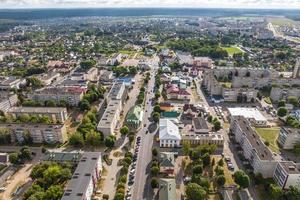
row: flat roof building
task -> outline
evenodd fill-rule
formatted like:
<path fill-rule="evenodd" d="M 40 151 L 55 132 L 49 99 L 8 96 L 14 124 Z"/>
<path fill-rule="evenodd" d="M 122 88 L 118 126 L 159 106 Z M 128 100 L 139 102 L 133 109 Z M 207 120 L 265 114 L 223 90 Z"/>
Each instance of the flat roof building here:
<path fill-rule="evenodd" d="M 241 107 L 236 107 L 234 108 L 228 108 L 228 110 L 230 114 L 231 117 L 243 116 L 244 117 L 251 122 L 254 126 L 261 127 L 266 127 L 267 125 L 267 119 L 263 116 L 259 110 L 255 108 Z"/>
<path fill-rule="evenodd" d="M 73 174 L 71 179 L 68 184 L 61 199 L 62 200 L 90 200 L 92 199 L 92 195 L 96 187 L 97 183 L 97 182 L 100 178 L 102 170 L 102 166 L 101 153 L 99 152 L 84 152 Z"/>

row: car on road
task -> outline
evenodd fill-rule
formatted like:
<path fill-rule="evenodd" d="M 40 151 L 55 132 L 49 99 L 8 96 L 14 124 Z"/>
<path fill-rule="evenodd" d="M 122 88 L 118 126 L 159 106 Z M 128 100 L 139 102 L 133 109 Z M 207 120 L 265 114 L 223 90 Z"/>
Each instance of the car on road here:
<path fill-rule="evenodd" d="M 225 156 L 225 161 L 227 162 L 231 162 L 231 158 L 229 156 Z"/>
<path fill-rule="evenodd" d="M 144 127 L 146 127 L 146 124 L 144 124 Z"/>
<path fill-rule="evenodd" d="M 150 132 L 147 130 L 146 133 L 147 134 Z"/>

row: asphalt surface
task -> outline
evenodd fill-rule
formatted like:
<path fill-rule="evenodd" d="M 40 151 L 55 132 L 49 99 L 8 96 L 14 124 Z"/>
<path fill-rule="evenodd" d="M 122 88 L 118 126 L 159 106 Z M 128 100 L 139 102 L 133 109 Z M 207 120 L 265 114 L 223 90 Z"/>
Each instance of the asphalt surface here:
<path fill-rule="evenodd" d="M 151 189 L 149 184 L 150 178 L 149 167 L 152 157 L 152 149 L 155 132 L 146 134 L 146 132 L 151 123 L 148 119 L 150 117 L 153 110 L 153 107 L 149 101 L 151 99 L 153 99 L 154 95 L 153 91 L 155 83 L 155 75 L 157 71 L 158 65 L 158 60 L 153 60 L 151 69 L 150 74 L 150 81 L 148 82 L 147 93 L 145 100 L 144 115 L 142 124 L 142 128 L 140 130 L 137 135 L 141 137 L 141 141 L 140 148 L 137 161 L 136 170 L 134 181 L 131 192 L 132 194 L 132 200 L 152 199 Z"/>

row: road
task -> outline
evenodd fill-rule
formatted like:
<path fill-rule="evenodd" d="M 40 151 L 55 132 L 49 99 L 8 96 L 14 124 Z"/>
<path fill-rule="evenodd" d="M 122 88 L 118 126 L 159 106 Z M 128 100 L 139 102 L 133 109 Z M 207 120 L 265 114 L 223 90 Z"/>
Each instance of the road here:
<path fill-rule="evenodd" d="M 274 36 L 278 38 L 282 38 L 289 41 L 297 43 L 300 43 L 300 39 L 298 38 L 293 37 L 289 36 L 288 36 L 283 33 L 278 32 L 276 28 L 272 23 L 268 23 L 268 29 L 273 32 Z"/>
<path fill-rule="evenodd" d="M 132 187 L 132 200 L 152 199 L 151 194 L 152 189 L 149 184 L 149 165 L 151 161 L 152 155 L 152 149 L 154 136 L 156 131 L 146 134 L 148 128 L 151 123 L 148 119 L 151 115 L 153 107 L 148 101 L 154 97 L 153 89 L 155 84 L 155 75 L 157 71 L 158 67 L 158 58 L 155 56 L 152 60 L 152 67 L 150 73 L 150 80 L 148 84 L 147 94 L 145 100 L 146 104 L 145 104 L 143 121 L 142 123 L 142 127 L 136 135 L 141 136 L 141 143 L 137 161 L 136 173 L 133 186 Z M 146 124 L 146 126 L 143 125 Z"/>
<path fill-rule="evenodd" d="M 228 129 L 223 129 L 222 132 L 223 133 L 224 141 L 223 152 L 225 156 L 229 156 L 234 167 L 235 168 L 234 171 L 236 171 L 240 169 L 243 169 L 243 165 L 238 156 L 237 151 L 234 147 L 234 146 L 231 142 L 228 135 L 229 131 L 229 127 Z M 201 84 L 201 80 L 197 79 L 195 80 L 197 88 L 197 92 L 200 97 L 203 101 L 204 106 L 208 106 L 207 107 L 212 116 L 217 116 L 214 110 L 209 104 L 205 96 L 200 88 Z M 247 190 L 250 192 L 251 196 L 254 200 L 259 200 L 259 198 L 253 185 L 251 185 Z M 224 121 L 222 120 L 221 119 L 221 123 L 224 124 Z"/>

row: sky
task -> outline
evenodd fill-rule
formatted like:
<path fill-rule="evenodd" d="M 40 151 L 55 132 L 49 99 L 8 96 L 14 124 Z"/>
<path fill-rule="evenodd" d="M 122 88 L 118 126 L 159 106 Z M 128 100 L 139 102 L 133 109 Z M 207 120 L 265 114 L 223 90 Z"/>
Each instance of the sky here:
<path fill-rule="evenodd" d="M 121 7 L 172 7 L 205 8 L 261 8 L 284 9 L 292 8 L 296 9 L 300 9 L 300 0 L 0 0 L 0 8 L 85 8 L 90 8 Z"/>

